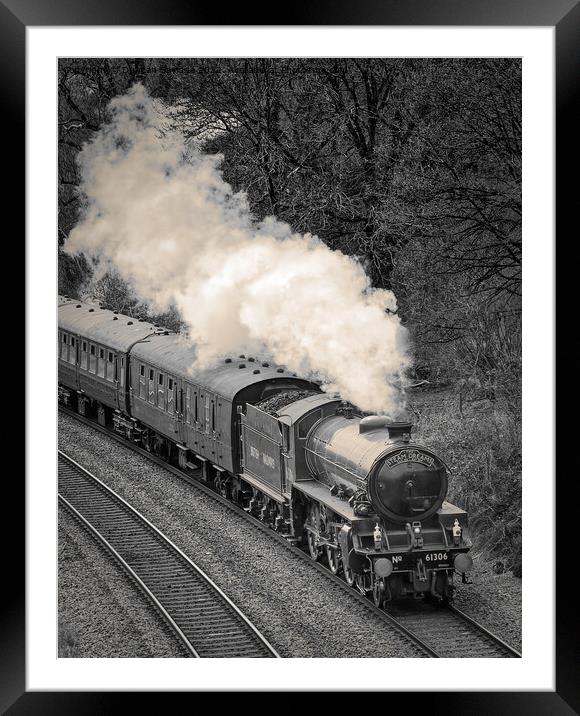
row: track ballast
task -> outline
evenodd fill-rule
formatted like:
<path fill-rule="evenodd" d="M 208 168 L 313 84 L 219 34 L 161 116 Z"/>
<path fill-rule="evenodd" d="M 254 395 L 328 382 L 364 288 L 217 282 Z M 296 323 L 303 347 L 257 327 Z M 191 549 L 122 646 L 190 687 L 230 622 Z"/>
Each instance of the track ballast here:
<path fill-rule="evenodd" d="M 433 658 L 463 657 L 468 658 L 520 658 L 521 654 L 455 607 L 446 605 L 439 606 L 431 602 L 420 601 L 379 609 L 368 599 L 351 587 L 321 564 L 313 561 L 308 555 L 245 511 L 220 495 L 201 482 L 172 465 L 109 430 L 65 407 L 59 405 L 59 410 L 109 437 L 176 475 L 216 501 L 224 505 L 244 518 L 256 528 L 265 533 L 294 555 L 309 563 L 342 591 L 365 606 L 372 618 L 381 618 L 390 623 L 394 630 L 406 639 L 418 656 Z"/>
<path fill-rule="evenodd" d="M 192 657 L 231 658 L 277 658 L 277 652 L 206 574 L 201 570 L 152 524 L 106 485 L 65 454 L 59 450 L 59 502 L 72 514 L 100 541 L 123 567 L 155 606 L 158 612 L 180 640 L 187 655 Z"/>
<path fill-rule="evenodd" d="M 409 602 L 387 606 L 388 613 L 396 619 L 400 624 L 413 633 L 422 641 L 427 644 L 442 658 L 521 658 L 518 652 L 464 613 L 452 605 L 437 605 L 428 601 Z"/>

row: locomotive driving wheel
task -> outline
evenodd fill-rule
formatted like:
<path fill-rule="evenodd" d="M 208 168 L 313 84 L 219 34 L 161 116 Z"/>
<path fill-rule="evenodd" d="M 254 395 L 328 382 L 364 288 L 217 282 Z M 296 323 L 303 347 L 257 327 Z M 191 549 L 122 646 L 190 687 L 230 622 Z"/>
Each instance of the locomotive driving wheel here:
<path fill-rule="evenodd" d="M 348 566 L 344 563 L 343 568 L 344 577 L 347 584 L 352 587 L 355 584 L 356 576 L 353 570 Z"/>
<path fill-rule="evenodd" d="M 374 603 L 378 608 L 382 608 L 384 603 L 385 595 L 385 587 L 384 580 L 379 578 L 375 578 L 373 585 L 373 599 Z"/>
<path fill-rule="evenodd" d="M 312 559 L 316 561 L 319 559 L 320 553 L 320 549 L 316 543 L 316 537 L 311 530 L 306 530 L 307 534 L 306 536 L 309 553 Z"/>
<path fill-rule="evenodd" d="M 337 574 L 339 570 L 340 564 L 340 554 L 338 549 L 327 545 L 326 548 L 326 554 L 328 565 L 330 570 L 333 574 Z"/>

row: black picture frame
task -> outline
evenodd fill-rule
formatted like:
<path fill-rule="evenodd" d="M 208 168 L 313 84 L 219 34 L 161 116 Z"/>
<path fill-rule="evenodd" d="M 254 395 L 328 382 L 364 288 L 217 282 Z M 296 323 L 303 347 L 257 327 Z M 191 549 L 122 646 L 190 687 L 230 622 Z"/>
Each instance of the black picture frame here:
<path fill-rule="evenodd" d="M 276 16 L 260 5 L 239 4 L 226 11 L 221 6 L 176 0 L 51 0 L 1 0 L 0 5 L 0 77 L 5 139 L 4 166 L 11 179 L 4 188 L 4 198 L 12 213 L 24 212 L 25 82 L 26 26 L 137 25 L 312 25 L 554 26 L 555 30 L 556 60 L 556 212 L 558 229 L 575 228 L 572 212 L 575 208 L 576 164 L 578 87 L 580 72 L 580 7 L 577 0 L 365 0 L 290 4 Z M 571 505 L 575 504 L 561 459 L 556 493 L 557 517 L 556 594 L 556 688 L 554 692 L 454 692 L 451 698 L 448 693 L 413 692 L 409 708 L 472 714 L 534 713 L 567 714 L 580 712 L 579 648 L 577 634 L 574 546 L 577 538 Z M 25 557 L 24 520 L 19 521 L 9 550 L 4 550 L 4 573 L 11 575 L 3 590 L 4 604 L 1 612 L 0 687 L 0 709 L 14 715 L 30 713 L 104 713 L 119 707 L 135 709 L 135 693 L 27 692 L 25 684 Z M 3 487 L 8 491 L 6 503 L 25 505 L 24 479 L 17 479 L 17 471 L 7 471 Z M 562 250 L 557 258 L 558 284 L 558 305 L 567 304 L 575 280 L 567 281 Z M 557 361 L 568 369 L 575 356 L 561 316 Z M 558 428 L 556 445 L 564 455 L 564 446 L 575 445 L 572 437 L 573 421 L 565 420 Z M 167 708 L 167 694 L 147 693 L 147 707 Z M 390 709 L 394 697 L 399 704 L 407 703 L 410 694 L 388 694 Z M 32 439 L 30 423 L 41 418 L 27 414 L 27 441 Z M 544 579 L 540 564 L 536 575 L 523 575 L 527 580 Z M 570 386 L 558 384 L 562 398 Z M 537 539 L 542 540 L 542 525 L 537 525 Z M 28 404 L 34 408 L 33 396 L 28 396 Z"/>

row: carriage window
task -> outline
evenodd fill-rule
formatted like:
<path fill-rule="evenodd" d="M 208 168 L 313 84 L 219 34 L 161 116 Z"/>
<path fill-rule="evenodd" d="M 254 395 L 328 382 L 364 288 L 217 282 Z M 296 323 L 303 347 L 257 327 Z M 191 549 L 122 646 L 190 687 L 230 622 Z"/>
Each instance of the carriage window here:
<path fill-rule="evenodd" d="M 121 369 L 120 374 L 120 386 L 123 387 L 125 382 L 124 358 L 125 357 L 121 357 L 121 361 L 120 366 Z"/>
<path fill-rule="evenodd" d="M 168 388 L 169 390 L 173 390 L 173 380 L 174 379 L 170 378 L 168 380 Z"/>
<path fill-rule="evenodd" d="M 215 404 L 213 400 L 211 402 L 211 425 L 212 431 L 215 431 Z"/>
<path fill-rule="evenodd" d="M 140 366 L 139 385 L 139 397 L 145 400 L 147 399 L 147 393 L 145 381 L 145 367 L 142 363 Z"/>
<path fill-rule="evenodd" d="M 164 374 L 158 372 L 158 394 L 157 403 L 159 408 L 165 409 L 165 394 L 163 385 L 164 381 Z"/>
<path fill-rule="evenodd" d="M 99 358 L 97 368 L 97 376 L 104 378 L 105 376 L 105 366 L 104 355 L 105 353 L 103 348 L 99 348 Z"/>
<path fill-rule="evenodd" d="M 76 364 L 76 357 L 75 338 L 71 336 L 69 336 L 69 345 L 70 345 L 68 353 L 69 353 L 68 358 L 68 362 L 74 365 Z"/>
<path fill-rule="evenodd" d="M 107 372 L 106 379 L 113 383 L 116 378 L 116 365 L 114 365 L 114 356 L 113 352 L 109 351 L 107 353 L 107 359 L 108 363 L 106 371 Z"/>
<path fill-rule="evenodd" d="M 113 382 L 116 377 L 116 366 L 113 360 L 115 355 L 108 351 L 107 362 L 107 366 L 106 370 L 107 374 L 106 376 L 109 381 Z M 110 355 L 110 360 L 109 358 Z"/>
<path fill-rule="evenodd" d="M 67 335 L 65 334 L 62 335 L 63 343 L 66 344 L 67 342 Z"/>
<path fill-rule="evenodd" d="M 97 371 L 97 363 L 96 350 L 96 346 L 90 343 L 89 371 L 89 372 L 96 373 Z"/>
<path fill-rule="evenodd" d="M 174 412 L 174 382 L 172 378 L 168 378 L 167 388 L 168 386 L 167 395 L 167 412 Z"/>
<path fill-rule="evenodd" d="M 194 410 L 195 422 L 197 425 L 198 421 L 198 399 L 197 392 L 195 392 L 194 395 Z"/>
<path fill-rule="evenodd" d="M 84 340 L 82 343 L 82 349 L 85 353 L 87 350 L 87 344 Z"/>

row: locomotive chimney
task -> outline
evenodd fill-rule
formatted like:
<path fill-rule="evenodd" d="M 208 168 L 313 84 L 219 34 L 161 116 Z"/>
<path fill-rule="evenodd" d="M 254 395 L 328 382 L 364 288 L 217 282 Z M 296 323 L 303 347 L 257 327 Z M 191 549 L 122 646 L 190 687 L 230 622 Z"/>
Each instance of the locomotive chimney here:
<path fill-rule="evenodd" d="M 342 415 L 348 419 L 353 419 L 353 408 L 351 404 L 344 400 L 339 403 L 339 405 L 336 410 L 336 413 Z"/>
<path fill-rule="evenodd" d="M 395 440 L 401 440 L 405 442 L 409 442 L 413 424 L 407 420 L 402 420 L 400 421 L 394 421 L 388 423 L 387 427 L 390 439 Z"/>

